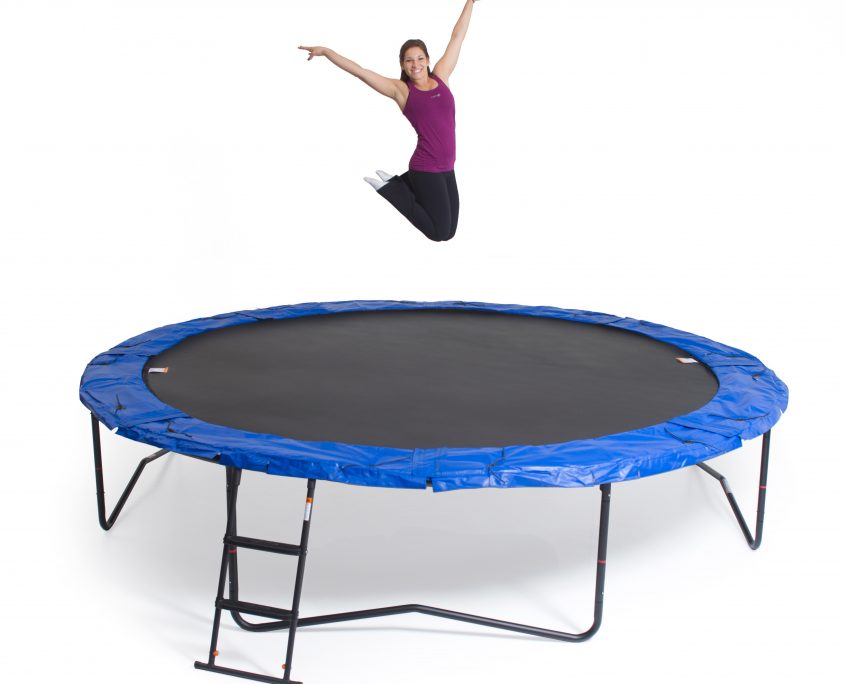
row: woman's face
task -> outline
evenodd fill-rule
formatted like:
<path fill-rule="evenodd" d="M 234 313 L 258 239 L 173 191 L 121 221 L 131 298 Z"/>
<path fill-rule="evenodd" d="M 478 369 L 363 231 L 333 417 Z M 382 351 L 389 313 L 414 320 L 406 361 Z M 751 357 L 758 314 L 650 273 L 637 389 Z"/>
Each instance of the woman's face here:
<path fill-rule="evenodd" d="M 402 69 L 411 80 L 416 81 L 427 77 L 428 71 L 429 61 L 422 49 L 418 47 L 410 47 L 405 53 L 402 63 Z"/>

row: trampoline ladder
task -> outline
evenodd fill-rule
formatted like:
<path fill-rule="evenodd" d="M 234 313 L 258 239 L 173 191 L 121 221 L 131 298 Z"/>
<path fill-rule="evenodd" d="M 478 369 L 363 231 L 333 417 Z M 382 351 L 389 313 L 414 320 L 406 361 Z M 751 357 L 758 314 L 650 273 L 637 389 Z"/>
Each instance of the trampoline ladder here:
<path fill-rule="evenodd" d="M 195 668 L 262 682 L 283 682 L 287 684 L 301 684 L 290 679 L 295 635 L 299 619 L 299 607 L 307 549 L 312 505 L 316 480 L 308 479 L 305 510 L 300 541 L 297 545 L 241 536 L 237 534 L 237 494 L 242 472 L 239 468 L 227 467 L 227 526 L 225 535 L 208 661 L 195 661 Z M 216 658 L 220 655 L 217 648 L 222 611 L 229 611 L 238 626 L 247 629 L 261 627 L 245 620 L 242 614 L 272 619 L 276 630 L 282 626 L 288 628 L 288 638 L 283 677 L 277 677 L 216 665 Z M 284 555 L 296 556 L 298 560 L 291 609 L 247 602 L 239 600 L 237 554 L 238 547 Z M 228 597 L 223 597 L 228 577 Z"/>

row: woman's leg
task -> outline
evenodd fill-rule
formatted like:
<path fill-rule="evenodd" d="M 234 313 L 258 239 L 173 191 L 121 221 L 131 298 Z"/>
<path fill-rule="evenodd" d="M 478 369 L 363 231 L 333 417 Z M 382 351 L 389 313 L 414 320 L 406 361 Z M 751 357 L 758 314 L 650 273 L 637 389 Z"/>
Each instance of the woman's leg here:
<path fill-rule="evenodd" d="M 448 240 L 454 233 L 457 217 L 453 219 L 448 178 L 451 175 L 454 184 L 454 172 L 440 173 L 410 171 L 394 178 L 377 191 L 429 239 L 435 241 Z M 455 199 L 457 195 L 455 186 Z"/>
<path fill-rule="evenodd" d="M 451 214 L 451 224 L 449 233 L 445 240 L 449 240 L 453 238 L 457 229 L 459 214 L 459 196 L 454 170 L 445 174 L 446 186 L 450 204 Z"/>

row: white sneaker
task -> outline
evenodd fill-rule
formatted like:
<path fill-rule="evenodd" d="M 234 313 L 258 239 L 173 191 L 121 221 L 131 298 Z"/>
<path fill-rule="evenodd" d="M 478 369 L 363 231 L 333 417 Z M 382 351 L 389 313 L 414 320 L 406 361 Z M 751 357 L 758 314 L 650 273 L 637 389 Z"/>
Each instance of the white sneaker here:
<path fill-rule="evenodd" d="M 376 172 L 379 177 L 383 182 L 387 182 L 396 176 L 394 174 L 390 174 L 382 170 L 377 170 Z"/>
<path fill-rule="evenodd" d="M 364 177 L 364 180 L 368 183 L 377 191 L 381 189 L 386 183 L 386 181 L 370 177 Z"/>

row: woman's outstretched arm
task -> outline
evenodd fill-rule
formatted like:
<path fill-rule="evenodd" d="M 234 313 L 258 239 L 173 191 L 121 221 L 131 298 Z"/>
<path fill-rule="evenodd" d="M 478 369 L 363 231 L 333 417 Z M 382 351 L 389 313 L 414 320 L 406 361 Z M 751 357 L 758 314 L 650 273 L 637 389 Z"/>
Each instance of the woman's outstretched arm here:
<path fill-rule="evenodd" d="M 469 25 L 473 7 L 476 0 L 466 0 L 464 7 L 454 28 L 448 45 L 442 57 L 436 64 L 433 71 L 438 77 L 447 82 L 457 63 L 463 41 L 467 32 Z"/>
<path fill-rule="evenodd" d="M 336 66 L 358 78 L 381 94 L 396 101 L 402 106 L 403 95 L 400 80 L 387 78 L 361 66 L 331 49 L 320 46 L 300 46 L 298 48 L 309 52 L 308 60 L 318 56 L 324 56 Z"/>

